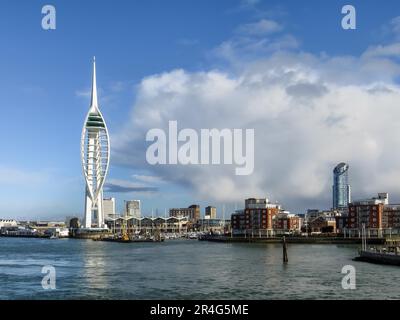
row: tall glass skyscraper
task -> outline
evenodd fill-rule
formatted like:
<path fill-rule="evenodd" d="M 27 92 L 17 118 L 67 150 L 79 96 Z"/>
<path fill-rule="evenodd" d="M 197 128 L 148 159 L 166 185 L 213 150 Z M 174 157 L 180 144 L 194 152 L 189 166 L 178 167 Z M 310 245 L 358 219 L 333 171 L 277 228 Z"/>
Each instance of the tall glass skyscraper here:
<path fill-rule="evenodd" d="M 333 173 L 333 209 L 344 209 L 348 207 L 348 205 L 351 201 L 351 189 L 349 183 L 348 175 L 349 165 L 345 163 L 340 163 L 334 168 Z"/>

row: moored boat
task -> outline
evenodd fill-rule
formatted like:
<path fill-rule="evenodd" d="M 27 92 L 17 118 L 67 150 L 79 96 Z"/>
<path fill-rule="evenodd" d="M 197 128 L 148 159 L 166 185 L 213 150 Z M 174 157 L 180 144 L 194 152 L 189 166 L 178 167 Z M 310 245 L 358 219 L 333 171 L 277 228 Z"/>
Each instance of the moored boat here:
<path fill-rule="evenodd" d="M 359 251 L 359 255 L 353 260 L 379 264 L 396 265 L 400 266 L 400 248 L 395 241 L 391 240 L 387 240 L 385 246 L 379 248 L 375 247 L 367 248 L 367 242 L 365 229 L 365 225 L 363 225 L 362 234 L 362 247 Z"/>

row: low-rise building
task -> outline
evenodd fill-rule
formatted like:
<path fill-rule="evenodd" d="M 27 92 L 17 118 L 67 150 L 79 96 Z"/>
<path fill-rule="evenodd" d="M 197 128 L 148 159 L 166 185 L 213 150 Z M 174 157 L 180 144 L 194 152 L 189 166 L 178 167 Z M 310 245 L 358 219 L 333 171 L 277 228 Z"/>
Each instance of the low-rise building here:
<path fill-rule="evenodd" d="M 302 220 L 298 215 L 292 214 L 288 211 L 281 211 L 280 213 L 276 215 L 273 219 L 273 228 L 275 232 L 275 234 L 282 234 L 289 233 L 293 234 L 300 233 L 302 224 Z"/>
<path fill-rule="evenodd" d="M 219 234 L 224 234 L 226 230 L 226 225 L 224 220 L 218 219 L 199 219 L 195 225 L 194 226 L 197 231 L 208 233 Z"/>
<path fill-rule="evenodd" d="M 336 233 L 336 220 L 335 216 L 323 216 L 321 215 L 308 222 L 308 230 L 312 233 Z"/>
<path fill-rule="evenodd" d="M 0 228 L 3 227 L 16 227 L 18 224 L 16 220 L 12 219 L 0 219 Z"/>

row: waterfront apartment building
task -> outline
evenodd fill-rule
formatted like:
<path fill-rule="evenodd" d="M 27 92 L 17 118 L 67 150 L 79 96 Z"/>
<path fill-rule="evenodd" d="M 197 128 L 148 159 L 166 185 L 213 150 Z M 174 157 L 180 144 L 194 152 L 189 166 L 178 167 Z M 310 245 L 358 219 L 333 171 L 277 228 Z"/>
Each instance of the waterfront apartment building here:
<path fill-rule="evenodd" d="M 200 206 L 195 204 L 193 205 L 192 205 L 187 208 L 173 208 L 169 209 L 169 216 L 171 217 L 175 217 L 179 218 L 184 217 L 188 217 L 189 221 L 193 223 L 197 222 L 200 218 Z"/>
<path fill-rule="evenodd" d="M 216 207 L 211 206 L 207 206 L 205 209 L 205 219 L 217 219 L 217 211 Z"/>
<path fill-rule="evenodd" d="M 245 219 L 244 210 L 236 210 L 231 216 L 231 229 L 234 230 L 245 230 Z"/>
<path fill-rule="evenodd" d="M 254 229 L 273 230 L 273 217 L 279 213 L 281 209 L 280 205 L 270 203 L 267 198 L 257 199 L 253 198 L 245 199 L 245 208 L 244 212 L 245 216 L 245 225 L 246 229 Z"/>
<path fill-rule="evenodd" d="M 332 189 L 333 195 L 333 209 L 346 210 L 348 205 L 351 201 L 351 190 L 348 177 L 349 165 L 345 163 L 340 163 L 334 168 L 333 173 L 333 185 Z"/>
<path fill-rule="evenodd" d="M 301 230 L 302 223 L 302 219 L 298 216 L 294 214 L 292 214 L 288 211 L 282 211 L 276 215 L 273 219 L 273 228 L 276 234 L 284 233 L 288 232 L 293 233 L 299 233 Z"/>
<path fill-rule="evenodd" d="M 385 229 L 395 229 L 398 231 L 400 230 L 400 204 L 388 204 L 384 206 L 382 217 L 382 228 Z M 395 233 L 399 233 L 400 232 L 395 232 Z"/>
<path fill-rule="evenodd" d="M 265 235 L 273 235 L 273 219 L 281 210 L 281 206 L 277 204 L 270 203 L 267 198 L 250 198 L 245 200 L 245 209 L 241 212 L 237 212 L 231 215 L 231 219 L 232 229 L 237 233 L 254 234 L 254 232 Z"/>
<path fill-rule="evenodd" d="M 127 216 L 139 219 L 141 218 L 141 209 L 140 200 L 130 200 L 126 201 L 125 199 L 125 212 L 126 216 Z"/>
<path fill-rule="evenodd" d="M 374 198 L 356 201 L 349 204 L 349 210 L 346 229 L 348 229 L 350 234 L 359 234 L 363 224 L 370 234 L 377 235 L 382 235 L 383 221 L 385 221 L 385 228 L 391 228 L 391 226 L 388 222 L 394 219 L 388 219 L 395 210 L 392 210 L 393 206 L 389 206 L 389 198 L 387 193 L 379 193 L 377 198 Z M 385 211 L 385 218 L 383 219 Z"/>
<path fill-rule="evenodd" d="M 116 212 L 115 198 L 113 197 L 109 198 L 107 198 L 103 199 L 103 205 L 104 215 L 105 219 L 110 218 L 115 218 Z"/>
<path fill-rule="evenodd" d="M 349 214 L 346 222 L 342 230 L 349 230 L 348 232 L 355 235 L 358 235 L 364 223 L 369 235 L 383 235 L 400 234 L 400 204 L 389 204 L 389 197 L 387 193 L 379 193 L 377 198 L 358 201 L 349 204 Z"/>
<path fill-rule="evenodd" d="M 382 226 L 382 218 L 384 203 L 378 199 L 373 198 L 367 200 L 355 201 L 349 204 L 349 212 L 348 227 L 352 229 L 358 229 L 362 227 L 362 224 L 365 224 L 365 227 L 368 228 L 380 229 Z"/>

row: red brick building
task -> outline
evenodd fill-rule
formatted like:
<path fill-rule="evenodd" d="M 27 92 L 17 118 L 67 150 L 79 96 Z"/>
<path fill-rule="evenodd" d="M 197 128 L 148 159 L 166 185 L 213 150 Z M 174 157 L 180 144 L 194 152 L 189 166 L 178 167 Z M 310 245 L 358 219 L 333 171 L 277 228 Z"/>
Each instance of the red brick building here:
<path fill-rule="evenodd" d="M 272 204 L 265 198 L 258 199 L 254 198 L 250 198 L 245 200 L 245 210 L 235 212 L 231 217 L 231 224 L 233 232 L 239 234 L 248 234 L 252 233 L 265 234 L 273 234 L 273 218 L 281 212 L 281 208 L 279 204 Z"/>
<path fill-rule="evenodd" d="M 400 205 L 390 204 L 384 206 L 382 217 L 382 228 L 385 229 L 400 229 Z"/>
<path fill-rule="evenodd" d="M 287 212 L 281 212 L 281 213 L 275 216 L 273 220 L 273 228 L 277 233 L 282 232 L 294 232 L 298 231 L 299 232 L 301 228 L 302 220 L 301 218 L 293 214 L 291 214 Z"/>
<path fill-rule="evenodd" d="M 347 228 L 344 229 L 344 233 L 350 236 L 359 236 L 364 225 L 369 236 L 382 236 L 384 233 L 384 228 L 391 228 L 391 223 L 393 223 L 396 210 L 390 209 L 389 201 L 387 193 L 379 193 L 377 198 L 373 198 L 365 200 L 355 201 L 349 204 L 348 209 Z"/>
<path fill-rule="evenodd" d="M 274 208 L 252 209 L 248 209 L 248 208 L 244 210 L 244 216 L 245 222 L 244 220 L 245 229 L 266 229 L 273 230 L 273 218 L 280 212 L 280 208 Z"/>
<path fill-rule="evenodd" d="M 382 229 L 382 219 L 384 207 L 384 203 L 368 203 L 356 202 L 354 203 L 350 203 L 349 205 L 348 228 L 353 229 L 358 229 L 362 228 L 362 225 L 365 224 L 365 228 L 370 229 Z"/>
<path fill-rule="evenodd" d="M 245 230 L 245 220 L 244 211 L 242 210 L 237 210 L 236 212 L 231 215 L 231 226 L 232 230 Z"/>

